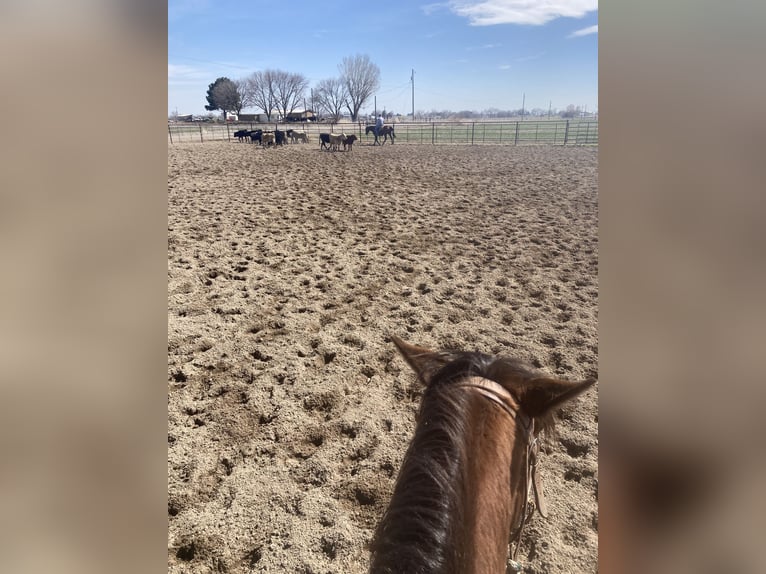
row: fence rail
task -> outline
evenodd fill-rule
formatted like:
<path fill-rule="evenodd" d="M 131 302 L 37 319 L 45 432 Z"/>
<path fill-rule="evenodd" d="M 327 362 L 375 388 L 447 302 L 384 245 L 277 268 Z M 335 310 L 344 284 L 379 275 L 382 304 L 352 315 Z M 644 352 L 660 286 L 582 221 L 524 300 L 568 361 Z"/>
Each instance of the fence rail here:
<path fill-rule="evenodd" d="M 470 145 L 495 144 L 512 145 L 546 144 L 551 145 L 598 145 L 598 120 L 526 120 L 522 121 L 488 122 L 412 122 L 395 124 L 396 143 L 443 145 L 455 144 Z M 187 142 L 232 141 L 237 130 L 246 129 L 282 130 L 293 129 L 303 130 L 317 143 L 319 133 L 333 132 L 337 133 L 356 134 L 362 142 L 374 142 L 374 134 L 365 135 L 366 124 L 362 122 L 333 124 L 327 123 L 241 123 L 214 124 L 200 122 L 189 124 L 168 124 L 168 142 L 172 144 Z"/>

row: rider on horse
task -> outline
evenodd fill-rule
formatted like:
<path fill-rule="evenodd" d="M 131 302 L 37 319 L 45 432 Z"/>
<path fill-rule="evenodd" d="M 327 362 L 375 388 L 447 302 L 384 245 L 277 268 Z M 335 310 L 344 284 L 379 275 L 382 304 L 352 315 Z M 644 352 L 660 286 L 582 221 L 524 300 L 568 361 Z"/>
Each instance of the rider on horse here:
<path fill-rule="evenodd" d="M 384 123 L 384 119 L 382 114 L 377 117 L 375 125 L 375 130 L 374 130 L 376 142 L 377 142 L 379 135 L 380 137 L 380 132 L 383 127 Z"/>

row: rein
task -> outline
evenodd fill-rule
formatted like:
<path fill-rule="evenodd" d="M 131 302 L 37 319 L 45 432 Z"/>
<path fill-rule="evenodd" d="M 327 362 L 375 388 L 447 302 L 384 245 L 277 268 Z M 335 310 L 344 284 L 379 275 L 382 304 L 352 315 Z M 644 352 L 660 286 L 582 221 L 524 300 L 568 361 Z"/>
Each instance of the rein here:
<path fill-rule="evenodd" d="M 522 569 L 521 564 L 515 560 L 518 551 L 524 526 L 534 511 L 534 507 L 531 513 L 526 512 L 531 487 L 533 486 L 535 506 L 543 517 L 547 517 L 547 512 L 540 485 L 537 464 L 537 457 L 539 449 L 538 439 L 534 433 L 534 420 L 515 408 L 515 400 L 509 391 L 497 382 L 480 377 L 472 377 L 465 382 L 457 383 L 457 387 L 473 389 L 499 406 L 514 420 L 524 436 L 526 444 L 526 454 L 524 480 L 525 497 L 520 520 L 515 529 L 517 533 L 511 556 L 511 567 L 519 573 Z"/>

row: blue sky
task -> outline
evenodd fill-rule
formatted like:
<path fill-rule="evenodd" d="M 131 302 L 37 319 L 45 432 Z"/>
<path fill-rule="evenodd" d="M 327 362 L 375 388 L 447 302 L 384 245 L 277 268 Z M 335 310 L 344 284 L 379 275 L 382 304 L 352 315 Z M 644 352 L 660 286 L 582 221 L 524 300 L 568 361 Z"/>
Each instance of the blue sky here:
<path fill-rule="evenodd" d="M 566 108 L 570 103 L 596 112 L 598 105 L 598 21 L 597 0 L 507 0 L 420 2 L 416 0 L 388 0 L 377 2 L 350 0 L 309 1 L 168 0 L 168 112 L 203 114 L 208 85 L 221 75 L 237 80 L 263 68 L 303 74 L 312 88 L 322 79 L 340 77 L 338 66 L 345 57 L 364 54 L 381 69 L 381 86 L 376 94 L 378 109 L 406 114 L 412 110 L 411 70 L 415 69 L 415 111 L 450 110 L 519 109 L 525 96 L 525 108 Z M 372 99 L 363 111 L 373 111 Z"/>

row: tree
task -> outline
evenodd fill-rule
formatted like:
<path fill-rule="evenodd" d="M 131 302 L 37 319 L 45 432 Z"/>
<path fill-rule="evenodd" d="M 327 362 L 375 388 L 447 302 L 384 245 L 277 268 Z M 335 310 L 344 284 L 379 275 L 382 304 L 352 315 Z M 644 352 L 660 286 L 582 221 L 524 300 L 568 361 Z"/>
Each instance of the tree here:
<path fill-rule="evenodd" d="M 238 115 L 242 108 L 243 109 L 254 107 L 255 104 L 251 88 L 247 79 L 239 79 L 237 80 L 233 80 L 240 98 L 241 107 L 237 111 Z"/>
<path fill-rule="evenodd" d="M 571 104 L 567 106 L 565 111 L 560 114 L 562 118 L 573 118 L 580 115 L 580 108 Z"/>
<path fill-rule="evenodd" d="M 241 103 L 236 84 L 228 78 L 224 77 L 220 77 L 213 83 L 209 85 L 206 98 L 209 104 L 204 107 L 207 111 L 221 110 L 223 113 L 223 119 L 226 120 L 227 112 L 241 110 Z"/>
<path fill-rule="evenodd" d="M 268 70 L 253 73 L 245 80 L 249 96 L 249 101 L 251 106 L 261 109 L 267 117 L 267 121 L 271 121 L 271 115 L 275 108 L 275 93 L 273 75 L 273 71 Z"/>
<path fill-rule="evenodd" d="M 328 116 L 332 121 L 336 123 L 340 120 L 342 113 L 342 108 L 346 103 L 348 96 L 346 90 L 345 83 L 341 77 L 321 80 L 314 91 L 314 97 L 317 103 L 317 107 L 321 110 L 322 115 Z"/>
<path fill-rule="evenodd" d="M 271 71 L 274 96 L 274 100 L 277 110 L 286 118 L 304 98 L 306 90 L 308 86 L 308 80 L 300 74 L 289 73 L 281 70 Z"/>
<path fill-rule="evenodd" d="M 380 68 L 372 62 L 367 55 L 355 55 L 357 56 L 344 58 L 339 68 L 347 93 L 347 100 L 345 104 L 351 115 L 352 121 L 357 121 L 359 112 L 365 103 L 380 86 Z"/>

